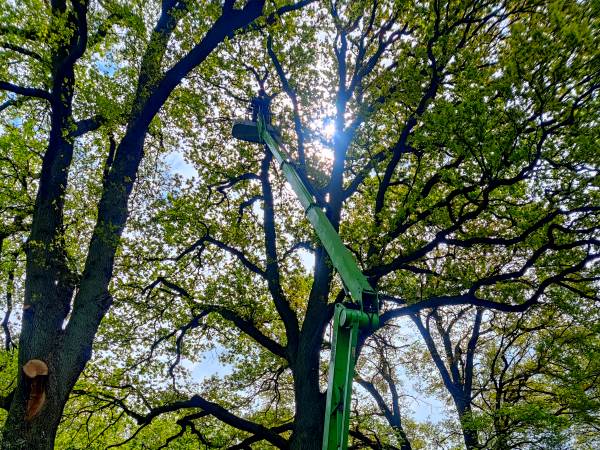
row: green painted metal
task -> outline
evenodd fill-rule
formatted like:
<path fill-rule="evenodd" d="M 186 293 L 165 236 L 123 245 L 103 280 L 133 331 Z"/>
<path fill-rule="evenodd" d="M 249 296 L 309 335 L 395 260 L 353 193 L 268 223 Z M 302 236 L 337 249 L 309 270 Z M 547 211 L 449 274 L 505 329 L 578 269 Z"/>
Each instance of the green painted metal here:
<path fill-rule="evenodd" d="M 313 226 L 322 244 L 325 248 L 335 268 L 338 272 L 351 298 L 363 309 L 363 294 L 367 293 L 376 300 L 376 292 L 370 285 L 367 279 L 359 268 L 352 254 L 343 243 L 341 239 L 324 212 L 316 203 L 314 198 L 299 175 L 293 163 L 277 142 L 266 129 L 263 121 L 259 118 L 259 129 L 260 135 L 280 166 L 285 176 L 301 203 L 308 219 Z"/>
<path fill-rule="evenodd" d="M 284 175 L 299 199 L 308 218 L 341 278 L 352 301 L 352 305 L 339 304 L 335 305 L 332 342 L 324 423 L 323 450 L 347 450 L 348 440 L 350 405 L 356 357 L 356 349 L 359 329 L 376 328 L 379 323 L 377 294 L 360 269 L 354 257 L 344 244 L 324 212 L 316 203 L 314 197 L 301 178 L 294 164 L 282 148 L 280 135 L 273 132 L 273 127 L 267 124 L 262 111 L 257 116 L 257 122 L 244 121 L 235 124 L 233 131 L 235 137 L 246 141 L 266 144 L 283 171 Z"/>
<path fill-rule="evenodd" d="M 359 329 L 369 326 L 370 319 L 369 315 L 359 310 L 350 309 L 340 303 L 335 306 L 333 332 L 326 402 L 326 411 L 324 421 L 324 431 L 322 445 L 322 450 L 347 450 L 348 437 L 350 406 L 356 356 L 356 348 Z"/>

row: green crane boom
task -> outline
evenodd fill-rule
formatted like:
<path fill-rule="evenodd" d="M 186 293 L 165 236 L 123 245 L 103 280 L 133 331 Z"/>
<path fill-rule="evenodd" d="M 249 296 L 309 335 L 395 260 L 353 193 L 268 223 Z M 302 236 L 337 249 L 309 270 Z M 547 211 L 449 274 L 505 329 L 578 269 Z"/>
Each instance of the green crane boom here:
<path fill-rule="evenodd" d="M 284 175 L 300 201 L 309 220 L 342 280 L 351 301 L 344 304 L 336 304 L 334 313 L 333 332 L 324 423 L 323 450 L 346 450 L 348 445 L 349 415 L 356 355 L 357 338 L 360 329 L 377 327 L 379 323 L 377 293 L 372 287 L 360 269 L 352 254 L 344 244 L 324 212 L 318 204 L 287 154 L 282 148 L 281 141 L 277 132 L 269 123 L 268 101 L 258 98 L 253 101 L 254 113 L 253 121 L 243 121 L 235 123 L 232 132 L 236 138 L 246 141 L 265 144 L 283 171 Z"/>

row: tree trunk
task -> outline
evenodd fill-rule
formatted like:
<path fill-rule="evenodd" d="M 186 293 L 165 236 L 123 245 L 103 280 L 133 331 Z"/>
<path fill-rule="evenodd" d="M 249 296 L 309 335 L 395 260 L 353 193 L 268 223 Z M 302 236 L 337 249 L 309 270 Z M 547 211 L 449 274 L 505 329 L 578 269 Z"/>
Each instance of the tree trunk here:
<path fill-rule="evenodd" d="M 456 402 L 459 418 L 460 423 L 464 441 L 467 450 L 474 450 L 480 448 L 478 437 L 478 433 L 472 422 L 470 405 L 461 404 L 461 402 Z"/>
<path fill-rule="evenodd" d="M 18 377 L 18 382 L 11 405 L 7 420 L 3 428 L 4 438 L 2 442 L 2 449 L 11 450 L 50 450 L 54 448 L 54 441 L 61 418 L 66 399 L 63 394 L 65 390 L 60 384 L 54 370 L 57 362 L 46 359 L 48 363 L 50 376 L 47 377 L 45 400 L 40 413 L 31 420 L 24 419 L 27 415 L 28 403 L 35 399 L 30 398 L 31 384 L 21 371 Z"/>
<path fill-rule="evenodd" d="M 294 427 L 290 448 L 293 450 L 321 450 L 322 443 L 325 403 L 325 395 L 319 391 L 318 368 L 318 354 L 315 359 L 312 354 L 307 358 L 299 352 L 298 364 L 294 367 L 294 381 L 295 401 L 296 405 Z"/>
<path fill-rule="evenodd" d="M 2 448 L 30 450 L 52 449 L 63 410 L 72 389 L 91 356 L 92 344 L 100 323 L 111 303 L 108 287 L 111 280 L 116 250 L 127 219 L 127 204 L 143 154 L 144 139 L 151 120 L 184 76 L 203 61 L 234 30 L 244 27 L 262 14 L 263 1 L 249 2 L 242 10 L 227 8 L 199 43 L 171 69 L 162 75 L 161 65 L 169 39 L 187 2 L 163 2 L 163 9 L 154 29 L 142 60 L 135 99 L 125 134 L 106 170 L 96 223 L 81 277 L 73 277 L 68 268 L 63 236 L 63 209 L 73 151 L 73 137 L 70 131 L 76 128 L 72 116 L 72 102 L 75 84 L 75 63 L 85 53 L 87 42 L 87 3 L 73 2 L 74 14 L 68 14 L 71 28 L 75 31 L 53 56 L 52 92 L 49 98 L 52 108 L 49 142 L 43 160 L 31 231 L 28 243 L 23 321 L 19 349 L 19 370 L 16 387 L 3 433 Z M 47 367 L 47 374 L 31 380 L 23 374 L 23 366 L 30 360 L 38 360 Z M 63 17 L 66 7 L 63 3 L 52 3 L 53 16 Z M 74 306 L 69 321 L 65 323 L 71 309 L 71 300 Z M 77 283 L 77 296 L 72 297 Z"/>
<path fill-rule="evenodd" d="M 506 416 L 504 416 L 498 413 L 494 416 L 494 439 L 493 450 L 511 450 L 508 442 L 509 432 L 509 426 L 506 419 Z M 500 405 L 498 403 L 497 408 L 500 409 Z"/>
<path fill-rule="evenodd" d="M 325 329 L 332 315 L 327 303 L 327 299 L 329 292 L 329 283 L 331 279 L 331 268 L 323 249 L 319 248 L 315 256 L 315 278 L 300 336 L 298 350 L 292 367 L 294 379 L 295 405 L 296 405 L 294 427 L 290 445 L 291 450 L 321 450 L 322 444 L 326 395 L 320 392 L 320 384 L 319 371 L 320 355 Z"/>
<path fill-rule="evenodd" d="M 463 436 L 465 444 L 467 450 L 472 450 L 479 449 L 478 438 L 477 432 L 474 430 L 466 428 L 463 425 Z"/>
<path fill-rule="evenodd" d="M 412 450 L 412 448 L 409 440 L 405 432 L 404 431 L 402 426 L 398 427 L 395 427 L 394 429 L 400 441 L 400 449 L 403 450 Z"/>

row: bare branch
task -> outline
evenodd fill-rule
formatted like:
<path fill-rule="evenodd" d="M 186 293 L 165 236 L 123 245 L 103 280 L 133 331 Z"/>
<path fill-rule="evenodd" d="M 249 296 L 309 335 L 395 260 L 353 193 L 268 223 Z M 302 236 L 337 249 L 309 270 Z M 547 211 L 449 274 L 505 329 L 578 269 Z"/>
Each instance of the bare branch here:
<path fill-rule="evenodd" d="M 181 401 L 176 401 L 169 404 L 162 405 L 149 411 L 145 416 L 134 412 L 133 416 L 142 427 L 152 422 L 153 419 L 163 414 L 193 408 L 199 408 L 204 412 L 237 429 L 251 433 L 255 436 L 272 444 L 280 449 L 288 449 L 288 441 L 278 434 L 277 427 L 270 429 L 249 420 L 239 417 L 220 405 L 210 401 L 198 395 L 194 395 L 190 399 Z M 110 446 L 106 448 L 116 447 Z"/>
<path fill-rule="evenodd" d="M 256 325 L 252 320 L 244 318 L 238 313 L 226 307 L 220 305 L 212 304 L 194 303 L 193 306 L 195 310 L 201 311 L 193 317 L 184 327 L 190 328 L 193 324 L 198 325 L 198 320 L 202 317 L 209 313 L 214 313 L 218 314 L 226 320 L 231 322 L 239 329 L 275 355 L 287 360 L 286 348 L 260 331 Z M 163 277 L 160 277 L 143 290 L 148 296 L 154 288 L 160 284 L 164 285 L 178 294 L 185 298 L 192 299 L 192 297 L 187 290 Z M 171 332 L 169 336 L 175 335 Z"/>
<path fill-rule="evenodd" d="M 6 42 L 1 42 L 0 47 L 9 50 L 16 52 L 25 56 L 30 57 L 37 60 L 41 62 L 45 62 L 42 56 L 36 52 L 28 49 L 24 47 L 14 44 Z"/>
<path fill-rule="evenodd" d="M 31 97 L 39 98 L 44 100 L 51 101 L 51 94 L 43 89 L 33 88 L 20 86 L 9 82 L 4 81 L 0 81 L 0 90 L 10 91 L 16 94 Z"/>

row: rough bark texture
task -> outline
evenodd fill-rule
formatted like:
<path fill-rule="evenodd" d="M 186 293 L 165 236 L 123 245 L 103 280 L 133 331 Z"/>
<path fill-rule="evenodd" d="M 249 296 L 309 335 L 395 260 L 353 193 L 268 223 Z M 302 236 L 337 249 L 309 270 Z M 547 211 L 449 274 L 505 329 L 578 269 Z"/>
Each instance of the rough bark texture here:
<path fill-rule="evenodd" d="M 331 308 L 328 308 L 326 301 L 329 290 L 326 286 L 330 283 L 331 272 L 323 251 L 318 251 L 315 272 L 319 274 L 315 279 L 315 286 L 322 286 L 323 290 L 313 287 L 312 293 L 306 315 L 301 332 L 297 355 L 293 368 L 295 399 L 295 412 L 294 431 L 291 441 L 292 450 L 320 449 L 322 444 L 325 404 L 325 395 L 319 391 L 319 358 L 324 331 L 331 313 Z"/>
<path fill-rule="evenodd" d="M 61 43 L 52 60 L 52 87 L 50 93 L 33 92 L 51 103 L 51 129 L 47 148 L 44 157 L 30 236 L 28 241 L 23 322 L 19 350 L 19 368 L 32 359 L 40 359 L 48 365 L 49 372 L 45 390 L 45 400 L 38 414 L 27 420 L 27 405 L 32 386 L 20 370 L 4 431 L 2 448 L 30 450 L 52 449 L 63 410 L 75 383 L 91 356 L 93 341 L 101 321 L 111 304 L 108 286 L 111 279 L 116 249 L 128 215 L 127 204 L 143 154 L 144 139 L 150 122 L 179 82 L 211 53 L 220 42 L 261 15 L 264 2 L 249 0 L 243 9 L 234 9 L 232 4 L 226 3 L 221 16 L 192 50 L 163 75 L 162 61 L 169 39 L 186 4 L 177 0 L 165 1 L 142 61 L 136 94 L 126 132 L 106 172 L 96 224 L 81 279 L 76 281 L 67 268 L 62 237 L 63 205 L 73 151 L 73 135 L 69 132 L 76 127 L 72 116 L 75 64 L 84 53 L 87 45 L 87 1 L 73 1 L 70 8 L 64 1 L 56 0 L 51 3 L 54 18 L 66 14 L 73 33 Z M 65 322 L 71 309 L 71 301 L 73 305 L 71 317 Z M 73 295 L 76 285 L 78 289 L 74 300 Z"/>

